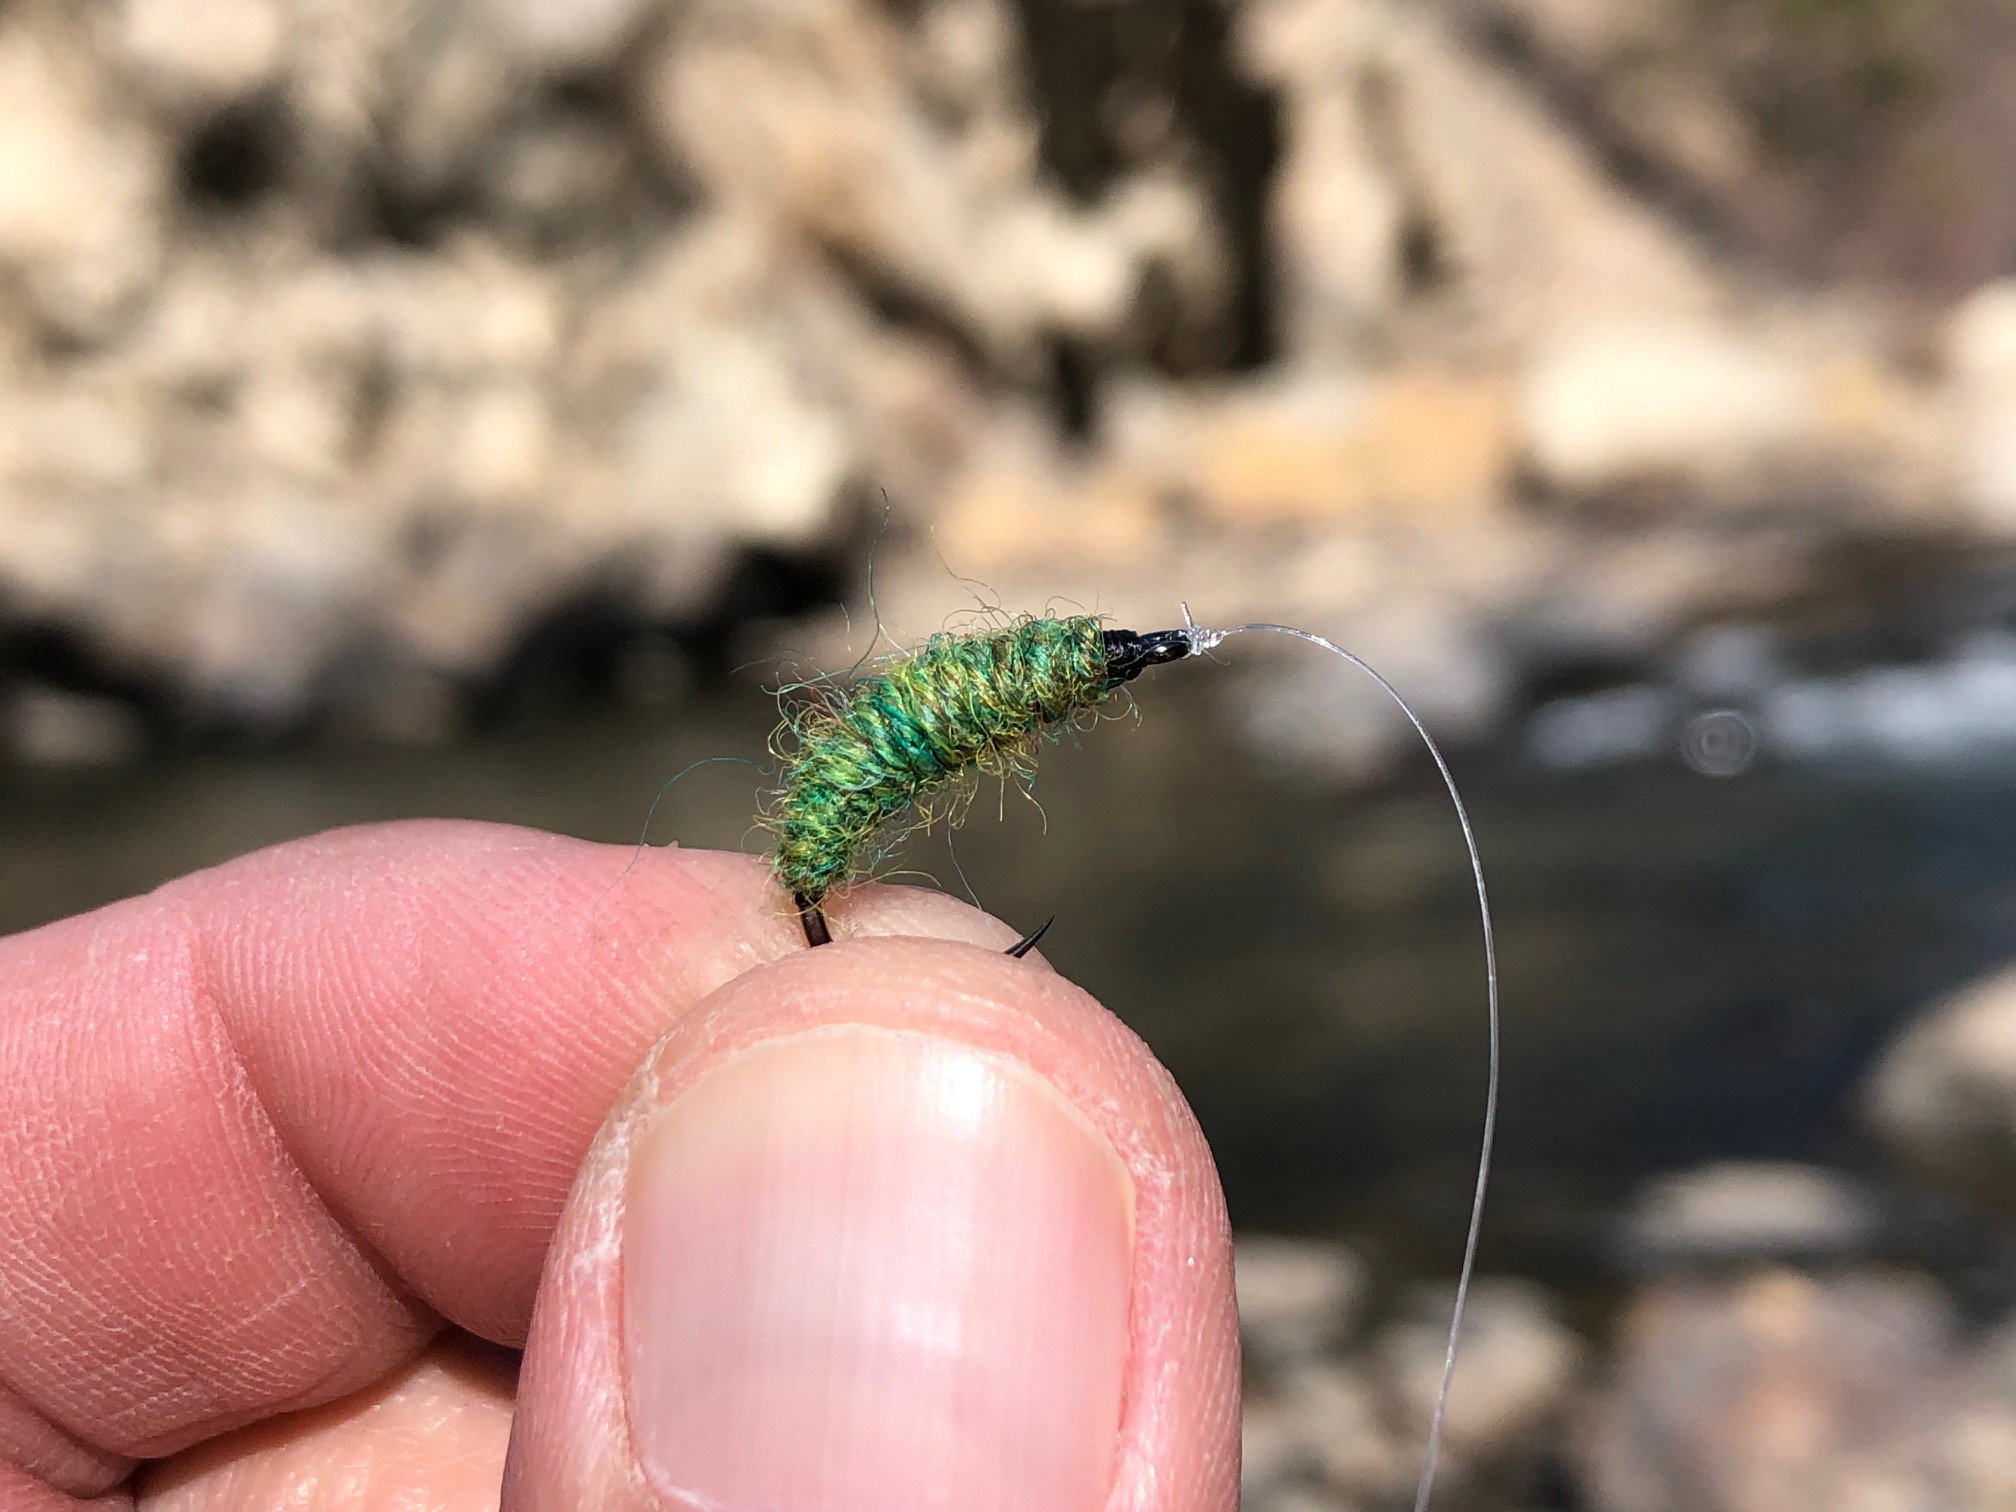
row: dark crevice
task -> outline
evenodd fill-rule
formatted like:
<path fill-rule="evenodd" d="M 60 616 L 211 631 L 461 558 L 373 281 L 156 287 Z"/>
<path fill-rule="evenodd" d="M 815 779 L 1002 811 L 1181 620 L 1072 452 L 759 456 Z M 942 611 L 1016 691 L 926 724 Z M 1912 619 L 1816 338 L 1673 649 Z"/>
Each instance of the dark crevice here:
<path fill-rule="evenodd" d="M 1125 166 L 1099 108 L 1126 67 L 1115 22 L 1118 13 L 1132 1 L 1093 7 L 1068 0 L 1019 0 L 1018 5 L 1038 119 L 1041 161 L 1067 193 L 1084 205 L 1094 202 Z"/>
<path fill-rule="evenodd" d="M 1575 698 L 1645 683 L 1655 672 L 1647 659 L 1616 655 L 1549 656 L 1543 652 L 1536 652 L 1520 678 L 1520 700 L 1526 707 L 1534 707 L 1560 699 Z"/>
<path fill-rule="evenodd" d="M 80 627 L 45 621 L 30 620 L 0 625 L 0 690 L 11 684 L 25 684 L 114 700 L 137 713 L 148 744 L 158 749 L 168 745 L 179 728 L 177 691 L 156 669 L 123 665 L 106 656 L 94 637 Z"/>
<path fill-rule="evenodd" d="M 86 630 L 61 624 L 30 621 L 0 625 L 0 711 L 10 687 L 40 687 L 116 700 L 137 714 L 150 752 L 288 749 L 371 728 L 387 689 L 407 680 L 445 701 L 448 730 L 457 733 L 542 725 L 621 700 L 639 646 L 672 647 L 703 681 L 719 682 L 738 667 L 750 623 L 794 618 L 847 600 L 856 587 L 834 563 L 864 561 L 870 537 L 866 510 L 856 509 L 837 552 L 747 548 L 726 570 L 710 598 L 690 614 L 660 619 L 643 610 L 636 583 L 622 569 L 607 572 L 526 619 L 506 651 L 478 676 L 448 677 L 425 668 L 406 645 L 369 637 L 333 647 L 314 675 L 310 697 L 285 715 L 267 717 L 201 701 L 171 667 L 119 663 L 107 657 Z M 405 541 L 410 568 L 423 573 L 454 548 L 452 520 L 417 523 Z"/>
<path fill-rule="evenodd" d="M 1276 97 L 1244 80 L 1232 67 L 1229 10 L 1216 4 L 1191 4 L 1185 8 L 1186 24 L 1178 54 L 1180 67 L 1179 114 L 1209 154 L 1214 205 L 1229 236 L 1237 276 L 1233 301 L 1236 337 L 1225 364 L 1232 371 L 1262 367 L 1276 355 L 1278 344 L 1273 297 L 1275 266 L 1268 223 L 1269 195 L 1282 152 L 1280 110 Z"/>
<path fill-rule="evenodd" d="M 73 626 L 33 620 L 7 624 L 0 632 L 0 674 L 71 691 L 134 698 L 141 690 L 141 680 L 115 672 L 88 635 Z"/>
<path fill-rule="evenodd" d="M 548 80 L 539 91 L 541 105 L 554 113 L 617 123 L 623 120 L 626 102 L 616 80 L 605 70 L 573 72 Z"/>
<path fill-rule="evenodd" d="M 278 95 L 259 95 L 224 106 L 195 127 L 181 145 L 176 174 L 183 197 L 198 208 L 234 213 L 252 208 L 282 185 L 290 162 L 294 132 L 286 107 Z"/>
<path fill-rule="evenodd" d="M 704 615 L 678 627 L 684 643 L 699 657 L 702 669 L 720 676 L 731 671 L 742 631 L 753 622 L 794 618 L 850 600 L 851 584 L 839 563 L 866 561 L 868 544 L 858 528 L 835 550 L 790 551 L 767 547 L 744 548 Z M 875 518 L 880 519 L 878 500 Z"/>
<path fill-rule="evenodd" d="M 1267 194 L 1282 151 L 1279 111 L 1275 96 L 1244 79 L 1233 66 L 1229 13 L 1211 0 L 1117 0 L 1094 6 L 1071 0 L 1018 0 L 1044 167 L 1071 197 L 1092 205 L 1125 174 L 1159 160 L 1191 163 L 1208 189 L 1217 222 L 1226 230 L 1234 271 L 1226 341 L 1213 364 L 1221 370 L 1246 370 L 1265 364 L 1277 351 L 1272 287 L 1274 264 L 1267 224 Z M 1168 120 L 1149 146 L 1140 140 L 1135 120 L 1162 113 Z"/>
<path fill-rule="evenodd" d="M 1410 297 L 1422 297 L 1434 294 L 1448 285 L 1451 272 L 1441 232 L 1431 217 L 1423 211 L 1408 214 L 1399 229 L 1398 260 L 1403 289 Z"/>
<path fill-rule="evenodd" d="M 794 618 L 843 601 L 849 586 L 826 554 L 751 547 L 740 553 L 705 607 L 691 616 L 661 621 L 639 612 L 636 588 L 621 572 L 610 572 L 559 600 L 527 622 L 492 670 L 468 689 L 470 712 L 477 726 L 536 724 L 578 709 L 615 701 L 631 651 L 645 641 L 676 646 L 703 680 L 720 681 L 733 671 L 745 644 L 742 634 L 751 623 Z"/>
<path fill-rule="evenodd" d="M 428 250 L 437 246 L 452 229 L 457 206 L 446 196 L 417 192 L 380 167 L 381 171 L 371 174 L 365 188 L 368 220 L 373 239 L 382 239 L 405 250 Z"/>
<path fill-rule="evenodd" d="M 844 278 L 880 323 L 912 332 L 953 353 L 968 370 L 998 375 L 995 359 L 953 314 L 926 297 L 920 290 L 839 242 L 825 243 L 819 250 Z"/>
<path fill-rule="evenodd" d="M 1398 265 L 1404 294 L 1416 299 L 1431 296 L 1447 285 L 1451 271 L 1444 237 L 1425 188 L 1423 175 L 1411 147 L 1399 86 L 1388 69 L 1368 66 L 1357 79 L 1356 105 L 1369 149 L 1400 196 L 1401 210 L 1398 232 Z"/>
<path fill-rule="evenodd" d="M 1052 348 L 1053 388 L 1056 399 L 1058 424 L 1063 434 L 1071 442 L 1086 443 L 1093 439 L 1096 426 L 1096 373 L 1094 359 L 1084 343 L 1059 339 Z"/>

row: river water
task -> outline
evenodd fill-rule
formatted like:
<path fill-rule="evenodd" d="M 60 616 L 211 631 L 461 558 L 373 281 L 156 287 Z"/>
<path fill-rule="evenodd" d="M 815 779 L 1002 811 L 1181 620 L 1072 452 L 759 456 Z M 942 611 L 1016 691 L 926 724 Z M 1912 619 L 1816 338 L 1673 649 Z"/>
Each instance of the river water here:
<path fill-rule="evenodd" d="M 2016 763 L 1797 763 L 1765 756 L 1732 777 L 1703 776 L 1674 755 L 1563 770 L 1513 740 L 1457 756 L 1498 908 L 1506 1031 L 1502 1161 L 1483 1261 L 1564 1281 L 1603 1274 L 1617 1202 L 1649 1174 L 1725 1156 L 1814 1159 L 1883 1174 L 1855 1118 L 1854 1091 L 1872 1056 L 1913 1006 L 2016 952 Z M 1044 952 L 1141 1032 L 1176 1073 L 1212 1137 L 1239 1225 L 1345 1234 L 1404 1273 L 1444 1273 L 1452 1266 L 1474 1158 L 1485 1065 L 1482 963 L 1474 901 L 1456 824 L 1430 764 L 1418 755 L 1377 786 L 1356 789 L 1253 755 L 1238 739 L 1224 694 L 1173 682 L 1143 698 L 1140 717 L 1105 722 L 1044 751 L 1035 803 L 984 789 L 949 854 L 943 833 L 918 837 L 901 860 L 961 892 L 961 870 L 988 907 L 1021 928 L 1057 914 Z M 419 815 L 480 817 L 629 842 L 663 778 L 704 755 L 762 757 L 775 707 L 751 680 L 670 710 L 603 710 L 431 750 L 332 746 L 185 758 L 97 774 L 8 774 L 0 822 L 0 931 L 27 927 L 256 847 L 337 824 Z M 750 767 L 701 766 L 666 794 L 653 833 L 687 845 L 756 848 Z"/>

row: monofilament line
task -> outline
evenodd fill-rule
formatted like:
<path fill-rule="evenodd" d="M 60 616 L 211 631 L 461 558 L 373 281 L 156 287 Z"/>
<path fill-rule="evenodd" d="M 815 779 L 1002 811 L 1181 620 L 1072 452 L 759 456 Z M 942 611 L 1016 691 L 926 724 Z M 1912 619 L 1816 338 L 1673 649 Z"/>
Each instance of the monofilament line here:
<path fill-rule="evenodd" d="M 1195 624 L 1185 603 L 1182 610 L 1195 654 L 1202 654 L 1233 635 L 1252 632 L 1281 634 L 1310 643 L 1339 657 L 1366 674 L 1396 703 L 1430 752 L 1454 806 L 1468 854 L 1480 913 L 1487 980 L 1488 1050 L 1487 1090 L 1476 1178 L 1438 1393 L 1430 1424 L 1425 1460 L 1414 1502 L 1414 1512 L 1426 1512 L 1435 1479 L 1463 1321 L 1474 1272 L 1495 1140 L 1500 1084 L 1500 1012 L 1495 937 L 1481 857 L 1469 815 L 1445 757 L 1424 724 L 1393 684 L 1357 655 L 1310 631 L 1272 623 L 1248 623 L 1221 630 L 1206 629 Z"/>

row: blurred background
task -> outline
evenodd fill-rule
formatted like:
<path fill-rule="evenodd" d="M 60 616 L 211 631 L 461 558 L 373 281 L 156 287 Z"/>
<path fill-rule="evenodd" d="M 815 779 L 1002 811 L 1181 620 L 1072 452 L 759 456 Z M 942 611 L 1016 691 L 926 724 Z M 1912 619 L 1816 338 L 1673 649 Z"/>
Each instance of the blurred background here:
<path fill-rule="evenodd" d="M 778 684 L 1005 610 L 1100 612 L 1135 628 L 1285 619 L 1341 640 L 1393 677 L 1455 753 L 1499 905 L 1507 1022 L 1504 1129 L 1471 1350 L 1457 1378 L 1445 1506 L 1664 1512 L 2016 1508 L 2016 902 L 2016 281 L 2016 18 L 2006 0 L 6 0 L 0 19 L 0 929 L 22 929 L 291 834 L 403 814 L 470 815 L 632 841 L 663 779 L 703 755 L 765 759 Z M 1139 683 L 1138 712 L 1045 750 L 1035 805 L 983 792 L 958 837 L 919 836 L 898 862 L 1025 927 L 1057 913 L 1045 953 L 1139 1028 L 1178 1075 L 1214 1142 L 1240 1231 L 1249 1367 L 1247 1506 L 1277 1512 L 1405 1506 L 1436 1374 L 1484 1092 L 1482 955 L 1462 846 L 1433 770 L 1376 688 L 1317 652 L 1247 639 Z M 667 793 L 652 838 L 758 850 L 749 768 L 708 765 Z"/>

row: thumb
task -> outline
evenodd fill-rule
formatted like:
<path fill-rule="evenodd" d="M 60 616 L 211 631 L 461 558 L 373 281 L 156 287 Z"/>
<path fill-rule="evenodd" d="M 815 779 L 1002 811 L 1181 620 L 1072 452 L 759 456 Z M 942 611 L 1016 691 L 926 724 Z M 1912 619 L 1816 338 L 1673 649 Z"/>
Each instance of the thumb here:
<path fill-rule="evenodd" d="M 1172 1082 L 1125 1027 L 1045 967 L 952 942 L 881 938 L 801 953 L 733 980 L 681 1020 L 634 1077 L 586 1161 L 556 1235 L 535 1312 L 505 1478 L 503 1512 L 1108 1512 L 1231 1512 L 1238 1500 L 1238 1359 L 1226 1216 L 1207 1148 Z"/>

